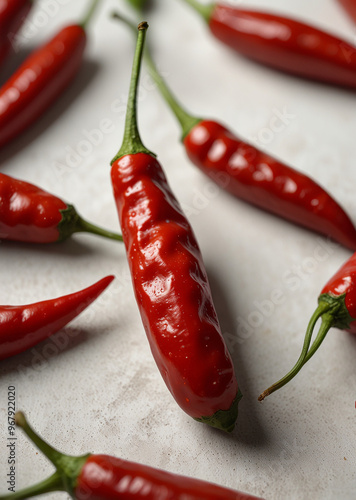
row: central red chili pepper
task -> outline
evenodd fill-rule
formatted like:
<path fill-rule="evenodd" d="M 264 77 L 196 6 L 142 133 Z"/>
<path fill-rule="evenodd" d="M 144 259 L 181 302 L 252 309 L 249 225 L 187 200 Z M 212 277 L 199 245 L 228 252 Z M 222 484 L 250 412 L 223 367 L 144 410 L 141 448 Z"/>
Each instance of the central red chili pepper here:
<path fill-rule="evenodd" d="M 266 397 L 285 385 L 296 376 L 301 369 L 320 347 L 328 332 L 333 327 L 356 334 L 356 252 L 339 270 L 328 282 L 322 290 L 318 300 L 319 304 L 309 323 L 305 337 L 302 352 L 296 364 L 288 374 L 261 394 L 258 399 L 261 401 Z M 311 347 L 310 345 L 314 329 L 317 323 L 321 318 L 321 323 L 319 331 Z"/>
<path fill-rule="evenodd" d="M 256 497 L 200 480 L 192 478 L 181 476 L 147 466 L 105 455 L 93 455 L 89 454 L 78 457 L 65 455 L 54 449 L 39 436 L 30 426 L 22 413 L 18 412 L 15 417 L 16 424 L 21 427 L 32 442 L 40 449 L 56 468 L 56 472 L 46 480 L 36 485 L 10 495 L 0 496 L 0 500 L 21 500 L 56 491 L 67 491 L 75 500 L 258 500 Z"/>
<path fill-rule="evenodd" d="M 0 89 L 0 147 L 5 145 L 34 123 L 68 86 L 80 69 L 87 38 L 85 28 L 90 19 L 99 0 L 92 0 L 92 5 L 86 18 L 82 24 L 68 26 L 63 29 L 50 41 L 45 45 L 32 53 L 13 75 Z"/>
<path fill-rule="evenodd" d="M 220 186 L 239 198 L 283 218 L 329 237 L 349 248 L 356 251 L 356 230 L 352 222 L 341 206 L 319 185 L 309 177 L 284 164 L 247 143 L 223 126 L 215 121 L 197 118 L 186 112 L 177 101 L 158 72 L 148 51 L 146 49 L 145 58 L 151 74 L 163 96 L 181 125 L 184 145 L 188 156 L 194 164 Z M 124 21 L 132 27 L 130 23 L 117 14 L 112 15 Z"/>
<path fill-rule="evenodd" d="M 146 27 L 144 22 L 140 28 L 132 78 L 123 145 L 112 163 L 111 177 L 138 306 L 155 361 L 168 388 L 181 408 L 195 419 L 227 431 L 232 431 L 237 415 L 237 406 L 240 396 L 232 362 L 220 330 L 202 257 L 192 229 L 169 186 L 163 171 L 154 154 L 147 150 L 141 142 L 136 121 L 136 105 L 138 80 Z"/>
<path fill-rule="evenodd" d="M 59 198 L 34 185 L 0 173 L 0 239 L 36 243 L 50 243 L 64 241 L 73 234 L 79 232 L 87 232 L 118 241 L 122 241 L 121 235 L 107 231 L 92 224 L 80 217 L 73 206 L 66 203 Z"/>
<path fill-rule="evenodd" d="M 241 54 L 266 65 L 289 73 L 319 81 L 352 88 L 356 88 L 356 48 L 345 41 L 315 28 L 300 22 L 273 14 L 242 9 L 218 3 L 214 4 L 203 5 L 195 0 L 184 0 L 189 4 L 204 18 L 215 37 Z"/>
<path fill-rule="evenodd" d="M 1 0 L 0 7 L 0 65 L 7 55 L 11 48 L 12 42 L 16 34 L 22 25 L 33 4 L 33 0 Z"/>
<path fill-rule="evenodd" d="M 30 348 L 47 338 L 61 329 L 81 313 L 86 308 L 107 288 L 114 278 L 113 276 L 108 276 L 87 288 L 78 292 L 58 298 L 24 306 L 0 306 L 0 360 L 13 356 Z"/>

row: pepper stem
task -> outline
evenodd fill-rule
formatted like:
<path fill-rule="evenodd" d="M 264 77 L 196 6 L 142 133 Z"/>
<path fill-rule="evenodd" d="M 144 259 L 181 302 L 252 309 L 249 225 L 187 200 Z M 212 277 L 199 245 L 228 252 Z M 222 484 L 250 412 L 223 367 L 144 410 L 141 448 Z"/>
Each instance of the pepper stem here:
<path fill-rule="evenodd" d="M 17 412 L 15 416 L 16 425 L 22 428 L 25 433 L 28 437 L 35 445 L 53 464 L 56 468 L 56 472 L 51 476 L 42 482 L 18 492 L 4 496 L 0 496 L 0 500 L 19 500 L 55 491 L 65 491 L 73 496 L 74 489 L 82 468 L 90 455 L 85 455 L 76 457 L 65 455 L 55 449 L 41 438 L 30 426 L 22 412 Z"/>
<path fill-rule="evenodd" d="M 22 412 L 17 412 L 15 416 L 15 421 L 17 426 L 21 428 L 27 436 L 46 457 L 56 466 L 59 461 L 63 455 L 42 439 L 31 427 L 28 423 L 25 416 Z"/>
<path fill-rule="evenodd" d="M 24 489 L 18 492 L 12 493 L 8 495 L 0 496 L 0 500 L 25 500 L 25 499 L 56 491 L 65 491 L 61 477 L 60 477 L 57 472 L 45 480 L 37 484 Z"/>
<path fill-rule="evenodd" d="M 113 240 L 119 241 L 123 241 L 122 235 L 115 233 L 111 232 L 95 225 L 87 221 L 80 216 L 73 205 L 67 205 L 67 208 L 61 210 L 62 219 L 61 220 L 57 227 L 59 233 L 59 237 L 58 241 L 63 241 L 67 239 L 75 233 L 84 232 L 93 234 Z"/>
<path fill-rule="evenodd" d="M 101 0 L 92 0 L 91 6 L 90 7 L 80 25 L 84 30 L 86 30 L 91 20 L 98 5 Z"/>
<path fill-rule="evenodd" d="M 152 77 L 160 91 L 163 97 L 171 109 L 176 118 L 180 124 L 182 131 L 182 141 L 196 125 L 202 121 L 201 119 L 193 116 L 186 111 L 174 96 L 158 71 L 147 47 L 144 52 L 144 59 L 147 66 Z M 135 27 L 133 23 L 119 13 L 113 12 L 112 18 L 121 20 L 133 30 L 135 31 Z"/>
<path fill-rule="evenodd" d="M 310 359 L 320 347 L 329 330 L 335 325 L 335 320 L 333 316 L 326 313 L 322 318 L 322 323 L 320 327 L 319 331 L 315 339 L 306 356 L 303 364 L 307 363 Z"/>
<path fill-rule="evenodd" d="M 201 3 L 196 1 L 197 0 L 183 0 L 187 3 L 201 15 L 207 23 L 209 23 L 212 13 L 215 7 L 215 4 L 202 5 Z"/>
<path fill-rule="evenodd" d="M 333 308 L 330 304 L 321 302 L 314 313 L 308 325 L 301 354 L 298 360 L 292 369 L 285 376 L 262 393 L 258 398 L 259 401 L 263 401 L 266 397 L 281 388 L 294 378 L 304 365 L 312 356 L 320 346 L 327 333 L 335 324 L 335 318 L 332 314 L 328 314 Z M 310 350 L 309 349 L 314 329 L 317 322 L 322 317 L 322 323 L 318 334 Z"/>
<path fill-rule="evenodd" d="M 75 232 L 84 232 L 94 234 L 102 237 L 107 238 L 112 240 L 123 241 L 122 235 L 106 230 L 91 223 L 83 219 L 79 215 L 76 226 Z"/>
<path fill-rule="evenodd" d="M 138 25 L 138 35 L 132 70 L 131 80 L 129 94 L 126 116 L 124 137 L 122 145 L 118 153 L 111 162 L 111 164 L 120 158 L 126 155 L 131 155 L 139 153 L 144 153 L 155 157 L 156 155 L 147 149 L 143 144 L 139 133 L 137 121 L 137 108 L 138 86 L 143 56 L 146 33 L 148 26 L 148 22 L 143 22 Z"/>

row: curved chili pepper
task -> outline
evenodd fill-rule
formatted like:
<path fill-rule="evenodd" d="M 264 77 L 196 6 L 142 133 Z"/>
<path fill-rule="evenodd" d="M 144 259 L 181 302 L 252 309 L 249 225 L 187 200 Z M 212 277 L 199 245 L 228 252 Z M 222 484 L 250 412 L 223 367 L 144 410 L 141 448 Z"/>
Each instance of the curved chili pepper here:
<path fill-rule="evenodd" d="M 55 491 L 65 491 L 77 500 L 204 500 L 258 500 L 256 497 L 200 480 L 170 473 L 162 470 L 106 455 L 95 455 L 89 454 L 78 457 L 65 455 L 53 448 L 34 431 L 27 422 L 23 413 L 19 412 L 15 416 L 16 423 L 36 446 L 55 466 L 56 472 L 46 480 L 36 485 L 10 495 L 0 496 L 0 500 L 20 500 Z"/>
<path fill-rule="evenodd" d="M 107 231 L 92 224 L 81 218 L 74 207 L 66 203 L 59 198 L 34 185 L 0 173 L 0 239 L 36 243 L 50 243 L 63 241 L 76 232 L 87 232 L 115 240 L 122 241 L 121 235 Z"/>
<path fill-rule="evenodd" d="M 200 251 L 192 230 L 169 186 L 163 171 L 154 154 L 145 148 L 140 139 L 136 121 L 137 88 L 147 23 L 141 23 L 133 70 L 123 145 L 112 163 L 111 178 L 138 306 L 155 361 L 168 388 L 181 408 L 193 418 L 226 431 L 232 431 L 237 417 L 237 407 L 240 396 L 231 358 L 224 343 L 212 299 L 207 276 Z"/>
<path fill-rule="evenodd" d="M 322 290 L 318 300 L 318 306 L 309 323 L 305 337 L 302 352 L 296 364 L 288 374 L 261 394 L 258 399 L 261 401 L 266 397 L 282 387 L 292 380 L 306 363 L 315 353 L 322 343 L 330 329 L 334 327 L 351 333 L 356 334 L 356 252 L 337 272 L 327 283 Z M 311 347 L 309 348 L 315 326 L 319 319 L 321 319 L 321 325 L 318 333 Z"/>
<path fill-rule="evenodd" d="M 8 143 L 35 122 L 44 112 L 62 93 L 66 89 L 80 69 L 86 44 L 86 35 L 85 28 L 90 19 L 99 0 L 92 0 L 91 8 L 83 23 L 65 27 L 50 41 L 45 45 L 32 53 L 14 74 L 0 89 L 0 148 Z"/>
<path fill-rule="evenodd" d="M 16 34 L 22 25 L 28 14 L 33 4 L 33 0 L 2 0 L 0 7 L 0 65 L 7 55 L 11 48 L 11 43 L 12 39 Z"/>
<path fill-rule="evenodd" d="M 340 2 L 341 4 L 349 14 L 356 23 L 356 4 L 354 0 L 339 0 L 339 4 Z"/>
<path fill-rule="evenodd" d="M 205 19 L 213 35 L 231 48 L 245 56 L 266 65 L 285 72 L 314 80 L 351 88 L 356 88 L 356 50 L 354 46 L 338 38 L 306 24 L 287 18 L 267 13 L 242 9 L 218 3 L 204 6 L 195 0 L 184 0 L 189 4 Z"/>
<path fill-rule="evenodd" d="M 224 126 L 214 121 L 197 118 L 187 113 L 177 101 L 158 72 L 148 51 L 146 49 L 145 58 L 151 74 L 166 101 L 182 127 L 183 141 L 187 155 L 194 164 L 220 186 L 235 196 L 247 202 L 290 221 L 327 236 L 352 250 L 356 250 L 356 229 L 349 217 L 338 203 L 319 185 L 309 177 L 284 164 L 242 140 Z M 121 16 L 114 12 L 113 17 L 122 20 L 132 28 L 132 24 Z"/>
<path fill-rule="evenodd" d="M 76 317 L 94 301 L 108 286 L 114 278 L 113 276 L 108 276 L 87 288 L 75 293 L 54 299 L 23 306 L 0 306 L 0 360 L 8 358 L 31 348 L 61 329 Z"/>

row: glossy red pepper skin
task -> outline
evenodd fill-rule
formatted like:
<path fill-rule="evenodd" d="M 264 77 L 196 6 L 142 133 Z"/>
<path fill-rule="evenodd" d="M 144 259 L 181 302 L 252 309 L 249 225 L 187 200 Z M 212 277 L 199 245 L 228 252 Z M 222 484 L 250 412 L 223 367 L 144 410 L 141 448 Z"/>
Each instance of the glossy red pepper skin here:
<path fill-rule="evenodd" d="M 1 0 L 0 7 L 0 65 L 7 55 L 11 48 L 11 43 L 12 39 L 16 34 L 22 25 L 28 14 L 33 4 L 32 0 Z"/>
<path fill-rule="evenodd" d="M 339 0 L 339 1 L 349 14 L 356 23 L 356 4 L 354 0 Z"/>
<path fill-rule="evenodd" d="M 237 416 L 236 401 L 239 397 L 233 365 L 221 334 L 201 254 L 192 230 L 169 186 L 160 165 L 154 157 L 148 154 L 140 153 L 121 157 L 112 164 L 111 178 L 137 301 L 145 329 L 155 361 L 168 388 L 179 405 L 187 414 L 197 419 L 211 417 L 220 411 L 231 412 L 231 418 L 228 427 L 232 426 Z"/>
<path fill-rule="evenodd" d="M 122 241 L 122 236 L 96 226 L 88 222 L 81 217 L 73 206 L 66 203 L 59 198 L 30 183 L 13 178 L 4 174 L 0 173 L 0 240 L 8 240 L 43 244 L 61 242 L 78 232 L 85 232 L 94 234 L 114 240 Z"/>
<path fill-rule="evenodd" d="M 84 29 L 78 25 L 72 25 L 63 29 L 49 42 L 41 48 L 32 53 L 14 74 L 0 89 L 0 148 L 8 143 L 35 122 L 44 112 L 62 93 L 71 82 L 80 69 L 87 38 Z"/>
<path fill-rule="evenodd" d="M 68 210 L 68 205 L 56 196 L 46 192 L 34 185 L 23 181 L 18 180 L 4 174 L 0 173 L 0 239 L 6 239 L 16 241 L 39 243 L 51 243 L 60 240 L 60 232 L 58 227 L 63 218 L 62 211 Z"/>
<path fill-rule="evenodd" d="M 319 81 L 356 89 L 356 51 L 355 47 L 336 37 L 300 22 L 272 14 L 240 9 L 222 4 L 216 4 L 212 11 L 208 22 L 211 32 L 224 43 L 245 56 L 264 64 L 289 73 Z"/>
<path fill-rule="evenodd" d="M 61 329 L 76 317 L 94 301 L 108 286 L 113 281 L 113 276 L 107 276 L 91 286 L 78 292 L 54 299 L 23 306 L 0 306 L 0 361 L 25 351 L 33 347 L 53 334 Z"/>
<path fill-rule="evenodd" d="M 91 455 L 83 467 L 78 478 L 78 484 L 74 492 L 76 500 L 201 500 L 257 500 L 256 497 L 200 480 L 174 474 L 147 466 L 103 455 Z"/>
<path fill-rule="evenodd" d="M 300 225 L 329 237 L 349 248 L 356 250 L 356 229 L 348 216 L 340 206 L 329 194 L 310 178 L 285 165 L 241 140 L 223 126 L 213 121 L 203 120 L 190 130 L 184 139 L 185 148 L 190 160 L 214 181 L 237 197 L 243 200 Z"/>
<path fill-rule="evenodd" d="M 356 252 L 335 274 L 327 283 L 322 290 L 319 300 L 320 301 L 326 294 L 333 298 L 342 297 L 350 320 L 347 325 L 341 323 L 340 327 L 354 334 L 356 333 Z"/>

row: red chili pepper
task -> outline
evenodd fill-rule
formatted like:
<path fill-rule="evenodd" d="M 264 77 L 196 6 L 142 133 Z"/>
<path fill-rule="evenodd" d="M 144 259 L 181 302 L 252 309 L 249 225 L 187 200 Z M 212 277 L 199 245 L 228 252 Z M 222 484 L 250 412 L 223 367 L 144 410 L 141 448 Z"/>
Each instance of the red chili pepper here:
<path fill-rule="evenodd" d="M 148 51 L 146 49 L 145 58 L 151 74 L 162 94 L 178 120 L 182 128 L 183 142 L 188 156 L 192 162 L 215 182 L 238 198 L 290 221 L 327 236 L 347 247 L 356 250 L 356 230 L 352 222 L 341 206 L 319 185 L 313 180 L 245 142 L 222 125 L 214 121 L 197 118 L 187 113 L 176 100 L 158 72 Z M 120 19 L 132 26 L 128 21 L 116 13 L 113 17 Z"/>
<path fill-rule="evenodd" d="M 35 122 L 44 112 L 62 93 L 66 89 L 80 69 L 86 44 L 86 35 L 85 28 L 90 19 L 99 0 L 92 0 L 92 4 L 89 12 L 82 24 L 71 25 L 64 28 L 50 41 L 45 45 L 32 53 L 14 74 L 0 89 L 0 148 L 8 143 Z"/>
<path fill-rule="evenodd" d="M 36 243 L 50 243 L 62 241 L 70 237 L 75 232 L 87 232 L 115 240 L 122 241 L 121 235 L 107 231 L 92 224 L 81 218 L 73 206 L 66 203 L 59 198 L 34 185 L 0 173 L 0 239 Z"/>
<path fill-rule="evenodd" d="M 284 386 L 297 374 L 306 363 L 315 353 L 322 343 L 328 332 L 333 327 L 356 334 L 356 252 L 338 271 L 328 282 L 322 290 L 318 300 L 319 304 L 309 323 L 305 337 L 302 352 L 296 364 L 288 374 L 261 394 L 258 399 L 261 401 L 267 396 Z M 318 333 L 311 347 L 309 349 L 314 328 L 319 319 L 321 319 L 321 325 Z"/>
<path fill-rule="evenodd" d="M 356 4 L 355 0 L 339 0 L 339 1 L 353 19 L 356 23 Z"/>
<path fill-rule="evenodd" d="M 0 65 L 7 55 L 11 48 L 12 40 L 22 25 L 33 4 L 33 0 L 1 0 L 0 9 Z"/>
<path fill-rule="evenodd" d="M 153 355 L 166 385 L 181 408 L 195 419 L 227 431 L 232 431 L 237 415 L 237 407 L 240 396 L 232 362 L 221 333 L 212 299 L 207 276 L 200 251 L 192 230 L 169 186 L 163 171 L 154 154 L 145 148 L 140 139 L 136 121 L 137 88 L 147 23 L 139 25 L 139 35 L 134 64 L 123 144 L 119 152 L 112 162 L 111 178 L 138 305 Z"/>
<path fill-rule="evenodd" d="M 195 0 L 184 0 L 189 4 L 204 18 L 214 36 L 241 54 L 268 66 L 299 76 L 319 81 L 356 89 L 356 50 L 354 46 L 338 38 L 306 24 L 297 21 L 272 14 L 242 9 L 218 3 L 203 5 Z"/>
<path fill-rule="evenodd" d="M 212 500 L 258 500 L 256 497 L 200 480 L 174 474 L 158 469 L 105 455 L 93 455 L 89 454 L 78 457 L 65 455 L 54 449 L 35 432 L 27 422 L 23 413 L 19 412 L 15 416 L 16 424 L 21 427 L 29 438 L 46 456 L 56 468 L 56 472 L 45 481 L 22 491 L 3 496 L 0 496 L 0 500 L 20 500 L 55 491 L 65 491 L 77 500 Z"/>
<path fill-rule="evenodd" d="M 108 286 L 114 278 L 113 276 L 107 276 L 91 286 L 85 289 L 75 293 L 54 299 L 23 306 L 0 306 L 0 360 L 13 356 L 29 349 L 58 331 L 75 318 L 95 300 Z"/>

